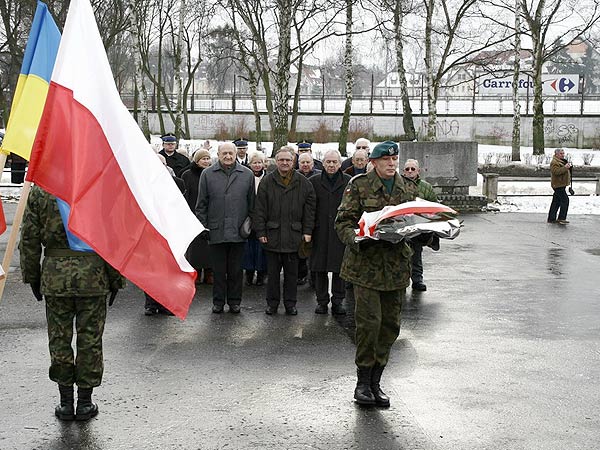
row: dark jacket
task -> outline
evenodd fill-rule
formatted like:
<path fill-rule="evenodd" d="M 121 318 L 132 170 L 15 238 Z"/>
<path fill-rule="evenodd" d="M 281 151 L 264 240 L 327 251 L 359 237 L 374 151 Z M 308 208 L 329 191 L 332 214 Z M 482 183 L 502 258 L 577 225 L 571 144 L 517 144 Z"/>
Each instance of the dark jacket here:
<path fill-rule="evenodd" d="M 263 246 L 267 250 L 280 253 L 293 253 L 298 251 L 303 235 L 311 235 L 314 227 L 315 205 L 315 193 L 311 183 L 305 177 L 294 171 L 289 185 L 285 187 L 277 170 L 266 175 L 260 183 L 258 190 L 253 217 L 253 227 L 258 238 L 267 237 L 268 242 Z"/>
<path fill-rule="evenodd" d="M 319 272 L 330 272 L 339 273 L 344 253 L 345 245 L 340 241 L 334 228 L 335 217 L 345 189 L 351 177 L 339 170 L 333 185 L 328 179 L 326 172 L 313 176 L 309 180 L 313 186 L 316 196 L 316 205 L 315 226 L 312 237 L 313 244 L 310 262 L 312 271 Z"/>
<path fill-rule="evenodd" d="M 185 184 L 185 197 L 188 204 L 191 210 L 195 212 L 195 207 L 197 202 L 199 182 L 201 174 L 204 169 L 200 167 L 193 161 L 186 170 L 181 174 L 181 178 Z"/>
<path fill-rule="evenodd" d="M 307 179 L 312 177 L 313 176 L 321 174 L 322 171 L 314 168 L 307 174 L 306 174 L 302 172 L 298 169 L 297 170 L 298 173 L 306 177 Z"/>
<path fill-rule="evenodd" d="M 359 172 L 358 173 L 355 167 L 356 166 L 351 165 L 351 166 L 344 170 L 343 169 L 343 173 L 347 174 L 351 177 L 362 173 L 366 173 L 366 168 Z"/>
<path fill-rule="evenodd" d="M 165 157 L 166 162 L 167 166 L 171 168 L 174 172 L 176 177 L 180 177 L 182 172 L 188 168 L 190 161 L 186 156 L 176 151 L 169 157 L 164 149 L 160 151 L 159 150 L 159 154 Z"/>
<path fill-rule="evenodd" d="M 240 236 L 239 231 L 241 225 L 253 209 L 255 196 L 254 177 L 252 171 L 236 162 L 229 176 L 219 162 L 202 171 L 200 178 L 198 198 L 195 209 L 198 219 L 209 231 L 209 244 L 215 244 L 231 242 L 243 242 L 246 240 Z"/>

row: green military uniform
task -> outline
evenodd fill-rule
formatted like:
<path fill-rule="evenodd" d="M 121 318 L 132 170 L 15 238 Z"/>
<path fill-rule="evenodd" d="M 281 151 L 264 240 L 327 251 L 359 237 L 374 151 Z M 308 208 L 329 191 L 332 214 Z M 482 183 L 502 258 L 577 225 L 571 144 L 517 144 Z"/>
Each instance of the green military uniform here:
<path fill-rule="evenodd" d="M 106 315 L 106 297 L 108 293 L 124 287 L 124 278 L 95 253 L 77 252 L 70 250 L 58 207 L 56 198 L 34 185 L 31 191 L 25 211 L 19 247 L 23 282 L 40 287 L 41 293 L 45 296 L 51 364 L 49 372 L 50 379 L 63 386 L 77 385 L 81 388 L 92 388 L 100 385 L 103 372 L 102 337 Z M 73 336 L 73 320 L 75 320 L 77 335 L 77 355 L 75 360 L 71 345 Z M 42 262 L 42 249 L 45 256 Z"/>
<path fill-rule="evenodd" d="M 387 363 L 391 347 L 399 334 L 401 305 L 405 288 L 409 285 L 411 248 L 404 242 L 394 245 L 387 242 L 373 242 L 368 248 L 362 249 L 354 240 L 358 222 L 363 212 L 371 212 L 379 210 L 389 205 L 395 205 L 412 200 L 417 196 L 416 185 L 396 173 L 391 194 L 388 194 L 378 174 L 374 170 L 366 174 L 358 175 L 351 180 L 347 187 L 338 210 L 335 226 L 340 239 L 346 246 L 340 276 L 354 285 L 356 308 L 355 316 L 356 324 L 356 366 L 361 367 L 371 367 L 377 363 L 383 366 Z"/>
<path fill-rule="evenodd" d="M 426 291 L 426 286 L 423 281 L 423 268 L 422 255 L 424 242 L 416 239 L 411 242 L 411 245 L 413 252 L 411 263 L 412 268 L 411 273 L 412 287 L 413 291 Z M 438 201 L 437 196 L 431 184 L 418 177 L 413 180 L 418 189 L 418 197 L 424 200 L 434 202 Z M 421 235 L 425 238 L 431 239 L 430 235 L 427 236 Z"/>
<path fill-rule="evenodd" d="M 427 182 L 419 177 L 417 177 L 414 182 L 416 183 L 418 190 L 418 197 L 425 200 L 433 202 L 438 202 L 437 196 L 431 184 Z"/>

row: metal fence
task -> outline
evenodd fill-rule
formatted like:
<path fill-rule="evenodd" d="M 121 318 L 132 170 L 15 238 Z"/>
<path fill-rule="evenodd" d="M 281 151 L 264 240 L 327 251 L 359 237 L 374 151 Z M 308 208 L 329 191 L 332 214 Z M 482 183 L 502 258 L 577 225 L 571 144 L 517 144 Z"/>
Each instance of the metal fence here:
<path fill-rule="evenodd" d="M 513 115 L 513 102 L 511 96 L 475 96 L 467 97 L 438 97 L 437 114 L 492 115 Z M 196 94 L 187 99 L 187 111 L 192 112 L 253 112 L 251 96 L 238 94 L 234 96 L 225 94 L 218 95 Z M 578 96 L 544 97 L 544 115 L 600 115 L 600 96 L 590 96 L 576 95 Z M 353 97 L 352 114 L 377 114 L 386 115 L 403 114 L 402 101 L 400 97 L 364 96 Z M 343 113 L 345 104 L 345 96 L 300 96 L 298 109 L 300 113 L 335 114 Z M 427 98 L 418 97 L 409 99 L 413 114 L 428 114 Z M 520 101 L 522 115 L 529 115 L 533 113 L 533 97 L 523 97 Z M 134 109 L 134 99 L 132 94 L 122 94 L 122 98 L 128 109 Z M 258 110 L 263 113 L 267 112 L 265 96 L 257 98 Z M 148 106 L 151 111 L 156 111 L 158 104 L 155 97 L 149 97 Z M 160 109 L 166 112 L 168 109 L 163 101 Z M 169 99 L 172 110 L 176 103 L 173 99 Z M 290 113 L 293 106 L 293 101 L 290 97 L 289 104 Z"/>

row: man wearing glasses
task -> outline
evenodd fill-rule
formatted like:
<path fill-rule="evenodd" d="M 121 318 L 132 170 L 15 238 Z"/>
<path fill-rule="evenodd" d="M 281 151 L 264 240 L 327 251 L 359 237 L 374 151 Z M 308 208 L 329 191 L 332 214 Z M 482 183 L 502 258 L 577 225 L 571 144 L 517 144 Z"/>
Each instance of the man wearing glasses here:
<path fill-rule="evenodd" d="M 427 288 L 423 281 L 423 272 L 422 255 L 423 245 L 429 245 L 436 250 L 434 242 L 428 243 L 434 237 L 427 234 L 421 235 L 411 241 L 411 245 L 413 249 L 411 278 L 413 291 L 426 291 Z M 414 159 L 408 159 L 405 163 L 403 171 L 403 176 L 412 180 L 417 185 L 418 191 L 418 197 L 422 199 L 434 202 L 438 201 L 432 185 L 420 178 L 420 171 L 419 162 Z"/>
<path fill-rule="evenodd" d="M 365 138 L 358 138 L 355 143 L 355 151 L 353 155 L 359 150 L 366 152 L 368 158 L 370 151 L 370 141 Z M 348 169 L 355 164 L 353 158 L 346 158 L 342 163 L 341 170 L 346 173 L 347 168 Z"/>

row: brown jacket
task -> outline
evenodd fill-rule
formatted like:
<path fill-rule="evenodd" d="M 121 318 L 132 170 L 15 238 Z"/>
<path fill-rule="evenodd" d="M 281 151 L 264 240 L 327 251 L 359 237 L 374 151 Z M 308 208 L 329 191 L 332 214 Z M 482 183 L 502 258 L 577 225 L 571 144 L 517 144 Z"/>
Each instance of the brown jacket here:
<path fill-rule="evenodd" d="M 551 187 L 554 189 L 567 186 L 571 183 L 571 178 L 570 169 L 565 167 L 567 161 L 559 158 L 556 155 L 554 155 L 550 164 L 551 178 Z"/>

